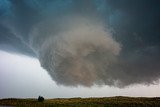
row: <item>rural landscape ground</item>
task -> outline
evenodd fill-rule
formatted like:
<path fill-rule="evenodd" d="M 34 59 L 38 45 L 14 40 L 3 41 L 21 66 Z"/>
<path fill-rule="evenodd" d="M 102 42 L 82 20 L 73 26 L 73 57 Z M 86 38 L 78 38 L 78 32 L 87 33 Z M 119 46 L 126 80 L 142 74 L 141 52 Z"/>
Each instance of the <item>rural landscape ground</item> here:
<path fill-rule="evenodd" d="M 115 97 L 111 97 L 95 98 L 62 98 L 50 99 L 46 99 L 42 102 L 38 102 L 38 100 L 36 99 L 17 99 L 13 98 L 3 99 L 0 100 L 0 106 L 4 106 L 21 107 L 160 107 L 160 97 L 149 98 L 141 97 L 124 97 L 119 96 Z"/>

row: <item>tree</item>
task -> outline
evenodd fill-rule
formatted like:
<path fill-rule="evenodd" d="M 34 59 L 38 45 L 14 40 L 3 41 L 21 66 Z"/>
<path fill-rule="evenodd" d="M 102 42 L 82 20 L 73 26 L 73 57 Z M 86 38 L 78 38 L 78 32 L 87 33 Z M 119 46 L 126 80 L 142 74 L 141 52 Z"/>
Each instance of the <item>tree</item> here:
<path fill-rule="evenodd" d="M 45 99 L 41 96 L 39 96 L 38 99 L 39 102 L 43 102 L 44 100 Z"/>

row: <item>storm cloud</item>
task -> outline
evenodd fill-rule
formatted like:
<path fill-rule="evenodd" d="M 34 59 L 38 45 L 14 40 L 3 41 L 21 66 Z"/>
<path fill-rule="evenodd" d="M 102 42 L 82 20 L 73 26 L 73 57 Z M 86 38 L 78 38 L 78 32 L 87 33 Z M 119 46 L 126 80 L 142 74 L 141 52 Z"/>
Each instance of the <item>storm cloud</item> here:
<path fill-rule="evenodd" d="M 0 49 L 13 53 L 22 54 L 37 58 L 38 58 L 42 66 L 50 75 L 54 81 L 58 84 L 69 86 L 78 86 L 80 85 L 89 87 L 93 85 L 106 85 L 119 87 L 123 87 L 135 84 L 153 84 L 158 83 L 160 76 L 160 29 L 160 2 L 157 0 L 118 0 L 120 1 L 107 0 L 55 0 L 0 0 Z"/>

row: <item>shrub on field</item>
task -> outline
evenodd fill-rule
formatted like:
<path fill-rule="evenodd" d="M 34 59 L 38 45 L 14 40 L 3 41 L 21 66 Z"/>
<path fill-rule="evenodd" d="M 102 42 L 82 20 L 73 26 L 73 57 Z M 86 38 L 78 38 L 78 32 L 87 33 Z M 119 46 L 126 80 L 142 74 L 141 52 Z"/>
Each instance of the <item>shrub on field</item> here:
<path fill-rule="evenodd" d="M 44 100 L 45 99 L 41 96 L 39 96 L 38 99 L 39 102 L 43 102 Z"/>

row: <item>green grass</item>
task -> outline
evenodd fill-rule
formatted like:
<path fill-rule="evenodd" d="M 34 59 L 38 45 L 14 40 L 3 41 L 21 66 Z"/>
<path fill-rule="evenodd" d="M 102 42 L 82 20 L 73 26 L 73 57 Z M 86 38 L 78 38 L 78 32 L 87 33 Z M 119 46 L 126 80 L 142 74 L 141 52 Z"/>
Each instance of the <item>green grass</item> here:
<path fill-rule="evenodd" d="M 138 98 L 128 97 L 107 97 L 103 98 L 65 98 L 49 99 L 45 99 L 45 101 L 43 102 L 38 102 L 37 99 L 16 99 L 12 98 L 6 99 L 1 99 L 0 101 L 0 105 L 10 106 L 23 107 L 160 107 L 160 99 L 159 97 L 155 98 L 146 98 L 142 97 Z"/>

